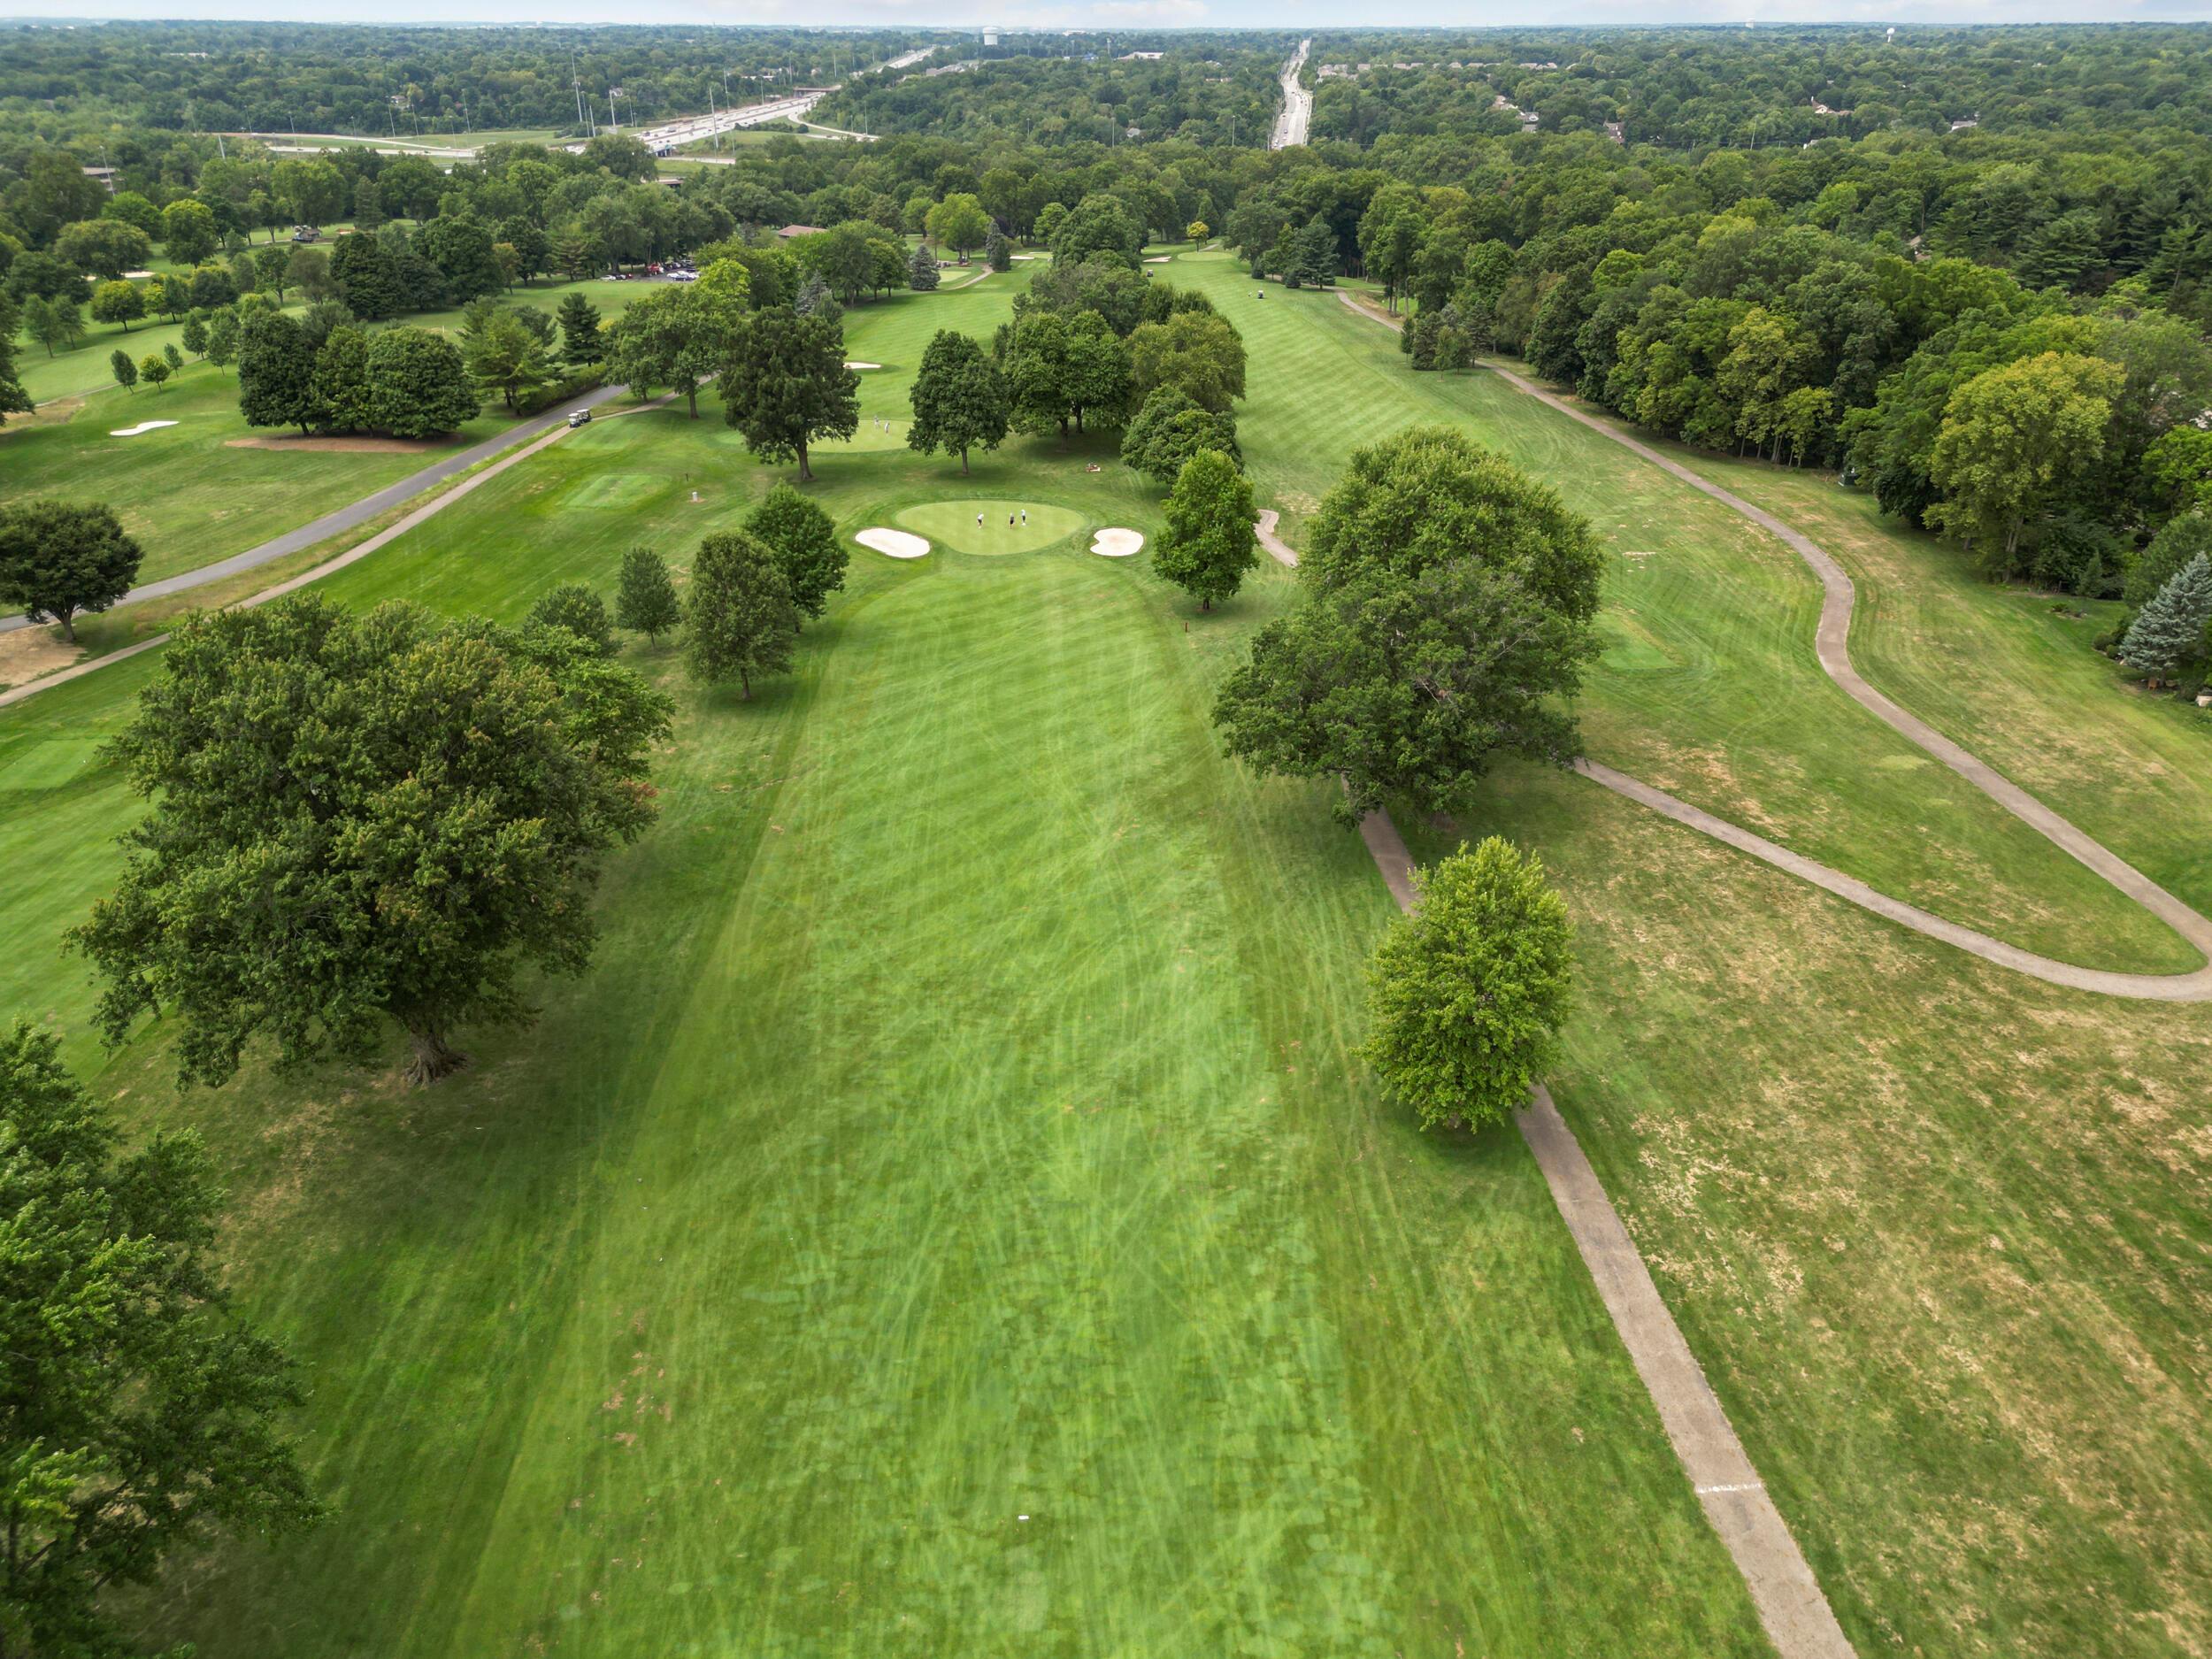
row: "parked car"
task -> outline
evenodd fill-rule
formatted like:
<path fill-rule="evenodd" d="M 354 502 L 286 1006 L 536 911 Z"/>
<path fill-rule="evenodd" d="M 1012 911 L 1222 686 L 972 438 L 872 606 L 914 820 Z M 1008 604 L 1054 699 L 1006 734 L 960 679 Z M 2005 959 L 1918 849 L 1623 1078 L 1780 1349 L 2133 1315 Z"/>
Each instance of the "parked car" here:
<path fill-rule="evenodd" d="M 698 280 L 698 273 L 695 271 L 677 269 L 666 273 L 667 280 L 679 282 L 693 282 Z"/>
<path fill-rule="evenodd" d="M 567 418 L 567 424 L 570 428 L 579 427 L 590 422 L 592 419 L 592 411 L 588 407 L 572 411 Z"/>

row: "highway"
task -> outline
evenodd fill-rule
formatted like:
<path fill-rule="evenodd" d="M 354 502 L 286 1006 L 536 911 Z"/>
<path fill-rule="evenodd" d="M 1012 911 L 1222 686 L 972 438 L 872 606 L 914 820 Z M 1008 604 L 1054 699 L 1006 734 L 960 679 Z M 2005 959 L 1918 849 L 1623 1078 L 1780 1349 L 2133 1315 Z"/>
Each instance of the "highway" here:
<path fill-rule="evenodd" d="M 1284 100 L 1271 141 L 1270 149 L 1279 150 L 1307 143 L 1313 95 L 1300 84 L 1299 79 L 1311 44 L 1310 37 L 1302 42 L 1294 56 L 1286 65 L 1280 77 Z"/>

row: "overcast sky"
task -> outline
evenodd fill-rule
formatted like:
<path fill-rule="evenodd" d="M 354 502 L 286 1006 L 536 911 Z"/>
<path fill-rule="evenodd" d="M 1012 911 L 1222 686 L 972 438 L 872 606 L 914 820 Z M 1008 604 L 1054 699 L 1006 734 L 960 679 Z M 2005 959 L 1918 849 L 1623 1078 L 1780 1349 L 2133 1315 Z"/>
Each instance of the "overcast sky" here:
<path fill-rule="evenodd" d="M 34 0 L 0 1 L 6 16 L 93 19 L 101 18 L 240 19 L 343 22 L 776 23 L 1033 27 L 1379 27 L 1386 24 L 1377 9 L 1340 0 L 1037 0 L 969 11 L 947 0 Z M 1465 0 L 1399 0 L 1386 12 L 1387 24 L 1402 26 L 1792 22 L 1970 23 L 2212 20 L 2212 0 L 1925 0 L 1907 9 L 1897 0 L 1525 0 L 1506 11 Z"/>

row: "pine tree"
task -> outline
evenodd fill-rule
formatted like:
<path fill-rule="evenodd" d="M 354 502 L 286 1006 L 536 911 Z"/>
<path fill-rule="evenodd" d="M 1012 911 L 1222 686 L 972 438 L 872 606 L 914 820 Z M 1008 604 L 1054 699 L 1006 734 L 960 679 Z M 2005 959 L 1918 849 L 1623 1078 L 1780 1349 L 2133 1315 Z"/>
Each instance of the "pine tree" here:
<path fill-rule="evenodd" d="M 572 293 L 565 297 L 556 313 L 563 341 L 563 355 L 570 364 L 580 365 L 599 362 L 604 357 L 605 347 L 600 326 L 602 314 L 582 293 Z"/>
<path fill-rule="evenodd" d="M 112 352 L 110 358 L 111 373 L 118 384 L 121 385 L 127 392 L 135 386 L 138 379 L 138 365 L 127 350 L 119 348 Z"/>
<path fill-rule="evenodd" d="M 641 546 L 630 549 L 625 555 L 618 582 L 616 606 L 616 626 L 626 629 L 646 634 L 656 644 L 661 633 L 672 629 L 680 619 L 680 606 L 665 562 L 653 550 Z"/>
<path fill-rule="evenodd" d="M 2208 624 L 2212 622 L 2212 556 L 2200 553 L 2153 596 L 2139 614 L 2120 647 L 2123 662 L 2154 677 L 2168 677 L 2205 659 Z"/>
<path fill-rule="evenodd" d="M 1337 273 L 1337 243 L 1334 232 L 1322 216 L 1317 213 L 1295 239 L 1294 254 L 1299 280 L 1302 284 L 1319 288 L 1333 283 Z"/>
<path fill-rule="evenodd" d="M 825 315 L 834 320 L 841 319 L 841 310 L 819 272 L 809 272 L 793 303 L 793 310 L 802 316 Z"/>
<path fill-rule="evenodd" d="M 986 260 L 990 269 L 995 272 L 1004 272 L 1010 269 L 1011 258 L 1011 244 L 1003 233 L 995 224 L 986 239 L 984 250 Z"/>
<path fill-rule="evenodd" d="M 939 285 L 940 278 L 937 262 L 926 245 L 918 245 L 909 263 L 909 283 L 910 290 L 919 292 L 933 291 Z"/>

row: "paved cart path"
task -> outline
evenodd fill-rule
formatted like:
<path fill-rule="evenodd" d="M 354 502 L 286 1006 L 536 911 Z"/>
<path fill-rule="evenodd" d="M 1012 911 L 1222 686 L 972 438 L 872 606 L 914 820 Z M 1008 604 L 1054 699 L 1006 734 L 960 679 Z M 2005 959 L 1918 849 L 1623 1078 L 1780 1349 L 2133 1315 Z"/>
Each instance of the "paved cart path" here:
<path fill-rule="evenodd" d="M 2207 956 L 2206 965 L 2185 975 L 2142 975 L 2093 970 L 2043 957 L 1924 911 L 1611 768 L 1585 760 L 1575 766 L 1586 778 L 1888 919 L 2002 967 L 2068 988 L 2140 1001 L 2212 1002 L 2212 922 L 2013 782 L 1869 684 L 1851 663 L 1847 641 L 1856 589 L 1834 557 L 1792 526 L 1669 457 L 1508 369 L 1485 365 L 1505 382 L 1601 434 L 1777 536 L 1800 556 L 1821 581 L 1824 595 L 1814 647 L 1823 670 L 1853 701 L 1979 789 L 2166 924 Z M 1356 311 L 1394 328 L 1402 326 L 1339 289 L 1340 299 Z"/>
<path fill-rule="evenodd" d="M 390 485 L 340 507 L 294 530 L 212 564 L 132 588 L 116 607 L 187 591 L 288 557 L 371 521 L 392 508 L 535 435 L 564 424 L 572 411 L 603 403 L 627 389 L 618 385 L 603 387 L 523 421 L 465 449 L 450 454 Z M 0 618 L 0 633 L 29 626 L 21 614 Z"/>
<path fill-rule="evenodd" d="M 238 602 L 242 606 L 257 606 L 296 590 L 342 569 L 373 552 L 464 497 L 504 471 L 561 439 L 571 430 L 564 419 L 534 438 L 445 493 L 433 498 L 386 529 L 301 573 Z M 85 660 L 73 666 L 0 692 L 0 709 L 166 644 L 173 635 L 165 631 L 119 649 Z M 617 415 L 664 407 L 680 394 L 669 393 Z M 624 388 L 612 387 L 592 395 L 596 401 Z M 505 442 L 514 441 L 511 430 Z"/>
<path fill-rule="evenodd" d="M 1854 1653 L 1784 1519 L 1775 1507 L 1591 1164 L 1545 1088 L 1540 1084 L 1516 1121 L 1535 1159 L 1708 1518 L 1742 1573 L 1763 1624 L 1782 1659 L 1849 1659 Z M 1413 860 L 1391 818 L 1379 810 L 1362 819 L 1359 831 L 1394 901 L 1408 912 L 1417 904 Z M 1263 548 L 1280 564 L 1295 568 L 1297 555 L 1277 535 L 1278 513 L 1259 512 L 1256 531 Z"/>

